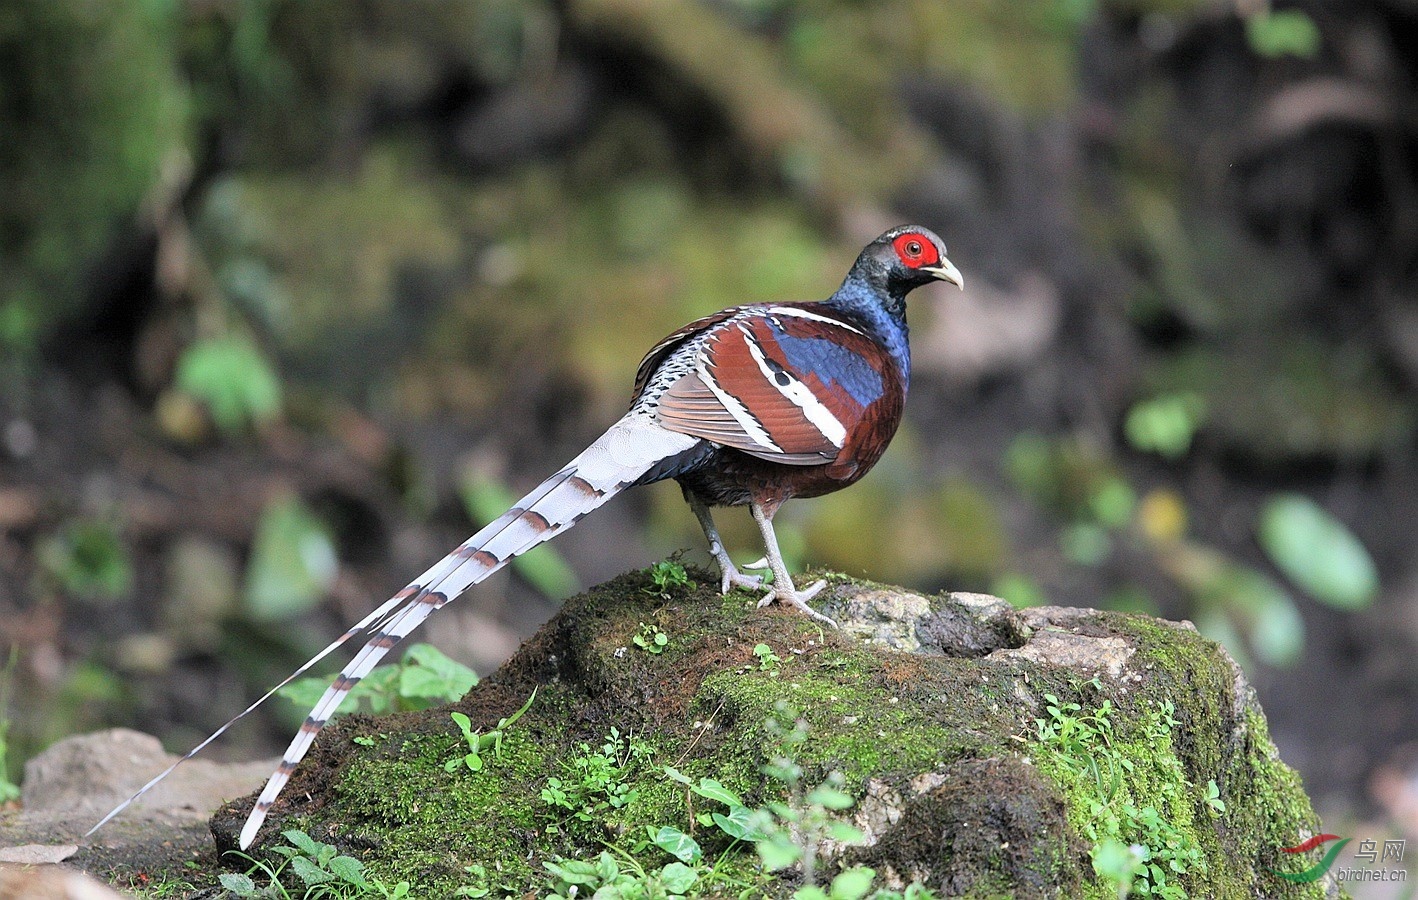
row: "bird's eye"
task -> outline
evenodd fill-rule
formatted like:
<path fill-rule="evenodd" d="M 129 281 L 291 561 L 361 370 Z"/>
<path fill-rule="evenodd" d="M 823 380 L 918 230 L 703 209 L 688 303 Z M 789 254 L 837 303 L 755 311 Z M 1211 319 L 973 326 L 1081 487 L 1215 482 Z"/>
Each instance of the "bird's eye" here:
<path fill-rule="evenodd" d="M 926 265 L 933 265 L 938 261 L 939 255 L 934 245 L 927 240 L 924 235 L 917 232 L 909 232 L 894 237 L 893 244 L 899 261 L 909 268 L 916 269 Z"/>

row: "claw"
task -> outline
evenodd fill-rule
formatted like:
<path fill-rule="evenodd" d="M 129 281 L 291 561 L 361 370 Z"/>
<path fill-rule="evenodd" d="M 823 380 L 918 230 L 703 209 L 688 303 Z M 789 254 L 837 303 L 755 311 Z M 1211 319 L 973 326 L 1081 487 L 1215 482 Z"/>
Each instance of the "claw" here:
<path fill-rule="evenodd" d="M 762 576 L 744 574 L 731 565 L 727 568 L 721 568 L 721 594 L 726 594 L 735 587 L 750 590 L 756 590 L 762 586 L 763 580 Z"/>
<path fill-rule="evenodd" d="M 805 589 L 798 591 L 782 590 L 776 586 L 760 599 L 757 606 L 763 608 L 776 601 L 794 607 L 811 618 L 835 628 L 840 627 L 833 619 L 811 608 L 807 601 L 815 597 L 826 585 L 825 581 L 819 580 Z"/>
<path fill-rule="evenodd" d="M 771 568 L 770 564 L 766 557 L 760 557 L 759 559 L 744 566 L 745 569 L 756 570 L 767 570 Z"/>

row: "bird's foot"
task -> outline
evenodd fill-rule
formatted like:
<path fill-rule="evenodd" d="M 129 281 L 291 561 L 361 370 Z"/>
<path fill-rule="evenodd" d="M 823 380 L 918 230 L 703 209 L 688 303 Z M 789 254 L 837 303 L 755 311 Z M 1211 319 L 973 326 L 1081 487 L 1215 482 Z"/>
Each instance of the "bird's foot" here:
<path fill-rule="evenodd" d="M 715 560 L 721 576 L 721 594 L 726 594 L 733 588 L 743 588 L 750 591 L 759 589 L 765 583 L 762 576 L 745 574 L 736 567 L 726 553 L 717 545 L 712 548 Z M 746 569 L 765 568 L 761 561 L 744 566 Z"/>
<path fill-rule="evenodd" d="M 734 588 L 741 588 L 752 591 L 764 586 L 762 576 L 745 574 L 731 564 L 726 567 L 721 565 L 720 569 L 721 575 L 721 594 L 726 594 Z"/>
<path fill-rule="evenodd" d="M 813 619 L 835 628 L 839 627 L 833 619 L 813 609 L 808 605 L 808 601 L 817 595 L 826 586 L 826 582 L 820 580 L 804 589 L 796 590 L 790 585 L 774 585 L 770 590 L 758 603 L 758 607 L 762 608 L 776 601 L 796 608 Z"/>

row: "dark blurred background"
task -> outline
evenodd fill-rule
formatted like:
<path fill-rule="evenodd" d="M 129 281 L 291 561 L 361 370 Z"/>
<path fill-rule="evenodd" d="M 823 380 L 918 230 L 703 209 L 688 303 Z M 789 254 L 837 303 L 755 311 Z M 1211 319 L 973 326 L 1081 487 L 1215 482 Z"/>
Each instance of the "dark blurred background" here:
<path fill-rule="evenodd" d="M 1226 643 L 1257 685 L 1285 759 L 1301 770 L 1330 831 L 1418 836 L 1418 579 L 1412 550 L 1418 513 L 1418 3 L 1230 0 L 362 0 L 3 0 L 0 22 L 0 634 L 11 648 L 0 749 L 9 786 L 25 758 L 67 733 L 126 723 L 186 748 L 585 445 L 623 410 L 640 353 L 688 319 L 743 301 L 821 298 L 835 287 L 862 244 L 886 226 L 914 220 L 943 234 L 970 290 L 924 289 L 911 298 L 916 372 L 904 427 L 876 473 L 849 491 L 787 508 L 781 533 L 792 560 L 918 588 L 995 591 L 1016 602 L 1095 606 L 1186 618 Z M 703 563 L 702 539 L 672 484 L 631 493 L 439 615 L 417 636 L 487 673 L 576 589 L 683 548 Z M 232 759 L 275 752 L 304 711 L 280 701 L 214 751 Z M 760 553 L 746 514 L 721 517 L 740 562 Z"/>

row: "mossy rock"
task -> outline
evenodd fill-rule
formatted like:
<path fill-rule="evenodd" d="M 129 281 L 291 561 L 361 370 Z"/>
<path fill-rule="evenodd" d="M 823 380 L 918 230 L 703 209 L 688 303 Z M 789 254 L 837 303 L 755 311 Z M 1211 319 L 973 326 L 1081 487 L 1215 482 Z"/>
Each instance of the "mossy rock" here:
<path fill-rule="evenodd" d="M 644 571 L 625 575 L 574 598 L 500 670 L 451 707 L 378 719 L 353 715 L 327 728 L 285 792 L 254 852 L 261 857 L 284 829 L 299 828 L 361 859 L 381 880 L 410 880 L 416 896 L 447 896 L 468 880 L 465 866 L 484 866 L 493 895 L 547 892 L 546 860 L 595 858 L 608 843 L 630 849 L 649 826 L 669 825 L 694 833 L 710 860 L 729 848 L 729 838 L 693 817 L 714 807 L 663 773 L 668 764 L 690 778 L 713 777 L 753 806 L 783 799 L 784 787 L 762 773 L 777 746 L 766 724 L 789 708 L 808 724 L 809 738 L 794 750 L 808 786 L 838 771 L 856 804 L 843 813 L 866 837 L 862 846 L 824 845 L 828 867 L 870 864 L 884 886 L 920 881 L 948 897 L 1116 897 L 1116 888 L 1095 874 L 1086 833 L 1098 779 L 1076 779 L 1038 729 L 1050 706 L 1077 702 L 1081 716 L 1107 706 L 1109 759 L 1128 758 L 1127 771 L 1111 789 L 1116 801 L 1153 806 L 1195 856 L 1184 874 L 1168 874 L 1193 897 L 1336 897 L 1334 884 L 1290 884 L 1267 870 L 1296 868 L 1279 850 L 1318 832 L 1319 824 L 1295 773 L 1279 760 L 1252 690 L 1226 652 L 1190 627 L 1136 615 L 1047 607 L 1018 611 L 996 598 L 964 593 L 929 597 L 834 576 L 817 605 L 843 624 L 828 631 L 792 611 L 756 608 L 752 597 L 736 592 L 721 598 L 707 573 L 691 571 L 698 585 L 663 596 Z M 539 796 L 551 776 L 566 779 L 583 743 L 598 747 L 613 728 L 652 749 L 624 778 L 635 799 L 583 823 L 550 806 Z M 535 687 L 536 699 L 478 773 L 444 766 L 467 749 L 448 713 L 458 709 L 485 733 L 522 706 Z M 797 886 L 792 869 L 766 876 L 751 851 L 722 858 L 719 869 L 771 896 L 788 896 Z M 220 850 L 232 849 L 252 797 L 225 806 L 211 821 Z M 670 639 L 657 653 L 637 645 L 633 638 L 658 629 Z M 645 868 L 662 867 L 670 858 L 652 846 L 640 853 Z M 1154 727 L 1165 700 L 1171 702 L 1171 726 Z M 1223 811 L 1206 802 L 1209 782 L 1216 783 Z"/>

